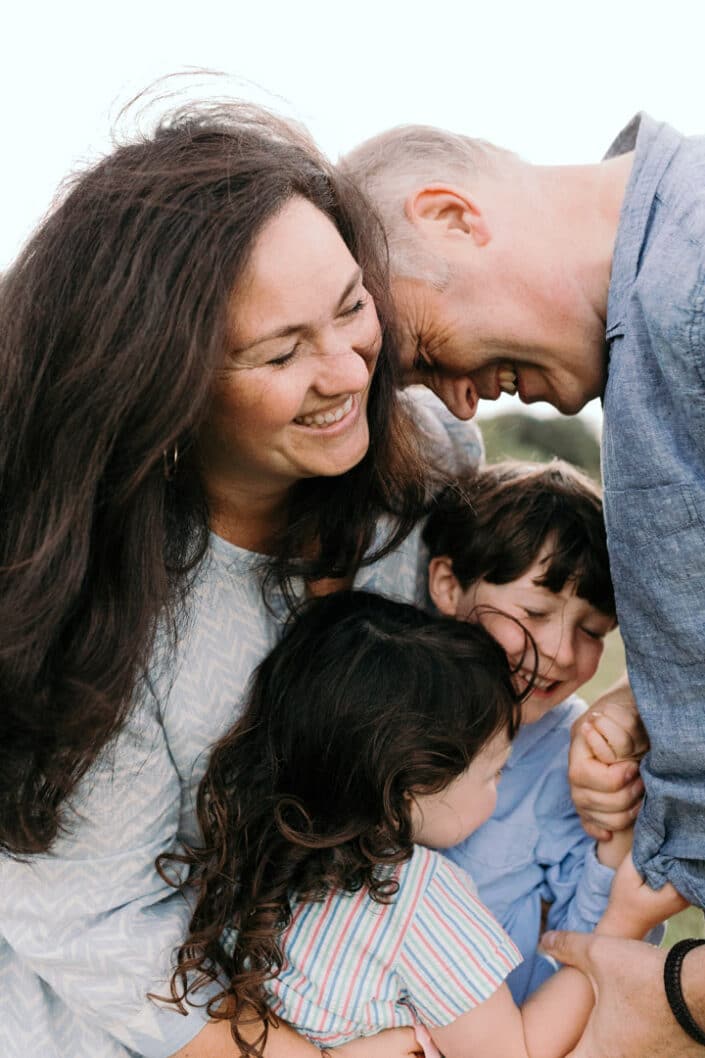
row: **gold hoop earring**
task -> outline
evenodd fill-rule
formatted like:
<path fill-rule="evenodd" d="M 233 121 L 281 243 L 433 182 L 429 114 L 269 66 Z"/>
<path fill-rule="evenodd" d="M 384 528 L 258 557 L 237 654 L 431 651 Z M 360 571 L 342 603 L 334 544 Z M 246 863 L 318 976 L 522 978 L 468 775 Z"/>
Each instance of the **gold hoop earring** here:
<path fill-rule="evenodd" d="M 171 450 L 163 449 L 163 472 L 165 480 L 170 481 L 175 477 L 177 471 L 179 454 L 177 441 L 175 442 Z"/>

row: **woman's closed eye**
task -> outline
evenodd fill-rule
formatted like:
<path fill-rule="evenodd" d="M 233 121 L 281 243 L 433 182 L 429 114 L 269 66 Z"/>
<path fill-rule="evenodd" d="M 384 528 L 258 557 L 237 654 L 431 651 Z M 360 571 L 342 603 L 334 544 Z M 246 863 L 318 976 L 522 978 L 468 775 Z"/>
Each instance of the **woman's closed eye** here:
<path fill-rule="evenodd" d="M 354 318 L 364 310 L 369 303 L 369 296 L 361 296 L 355 300 L 352 304 L 341 310 L 339 316 L 344 319 Z M 285 366 L 294 360 L 299 352 L 301 343 L 297 342 L 292 349 L 285 353 L 281 354 L 266 361 L 267 366 L 280 367 Z"/>
<path fill-rule="evenodd" d="M 362 311 L 368 305 L 369 298 L 361 296 L 351 305 L 343 309 L 340 314 L 343 317 L 349 317 L 354 316 Z"/>
<path fill-rule="evenodd" d="M 291 362 L 296 355 L 300 343 L 297 343 L 292 350 L 267 361 L 267 366 L 281 367 Z"/>

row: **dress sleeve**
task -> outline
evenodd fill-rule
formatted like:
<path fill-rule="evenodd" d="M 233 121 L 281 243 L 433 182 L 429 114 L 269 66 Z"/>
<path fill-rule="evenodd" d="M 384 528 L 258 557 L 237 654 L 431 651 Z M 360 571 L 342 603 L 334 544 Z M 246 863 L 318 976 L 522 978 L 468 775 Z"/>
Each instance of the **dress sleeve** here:
<path fill-rule="evenodd" d="M 399 970 L 405 986 L 407 1000 L 423 1023 L 430 1027 L 449 1024 L 481 1003 L 492 995 L 521 960 L 519 951 L 497 921 L 473 893 L 473 885 L 464 871 L 436 854 L 428 882 L 416 906 L 399 955 Z"/>
<path fill-rule="evenodd" d="M 67 829 L 49 853 L 20 861 L 6 857 L 0 860 L 0 889 L 3 895 L 2 932 L 18 960 L 84 1021 L 93 1023 L 131 1050 L 148 1058 L 165 1058 L 186 1044 L 203 1028 L 205 1015 L 201 1007 L 186 1016 L 147 997 L 149 993 L 167 996 L 172 952 L 186 934 L 190 912 L 183 898 L 159 876 L 154 863 L 159 853 L 175 848 L 180 812 L 181 784 L 170 755 L 155 704 L 137 706 L 113 745 L 106 750 L 76 791 L 66 817 Z"/>

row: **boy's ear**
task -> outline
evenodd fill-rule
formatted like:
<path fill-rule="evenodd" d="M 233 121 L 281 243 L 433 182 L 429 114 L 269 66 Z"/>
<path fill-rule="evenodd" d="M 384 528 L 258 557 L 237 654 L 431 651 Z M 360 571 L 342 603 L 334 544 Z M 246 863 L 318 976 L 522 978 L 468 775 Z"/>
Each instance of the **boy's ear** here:
<path fill-rule="evenodd" d="M 460 585 L 453 572 L 452 560 L 447 556 L 437 556 L 431 559 L 429 566 L 429 594 L 436 608 L 445 616 L 456 617 L 461 589 Z"/>

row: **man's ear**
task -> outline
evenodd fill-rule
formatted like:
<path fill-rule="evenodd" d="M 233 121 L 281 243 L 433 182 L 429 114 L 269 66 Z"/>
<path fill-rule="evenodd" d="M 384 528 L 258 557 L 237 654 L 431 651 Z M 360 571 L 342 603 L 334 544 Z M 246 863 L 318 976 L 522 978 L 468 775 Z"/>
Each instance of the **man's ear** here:
<path fill-rule="evenodd" d="M 429 235 L 433 231 L 441 235 L 462 236 L 470 236 L 478 247 L 486 245 L 491 239 L 491 232 L 486 218 L 477 201 L 460 187 L 448 184 L 434 183 L 418 188 L 408 195 L 404 205 L 406 215 L 412 224 L 429 229 Z"/>
<path fill-rule="evenodd" d="M 456 617 L 460 595 L 462 590 L 460 585 L 453 572 L 452 561 L 448 556 L 436 556 L 430 560 L 428 573 L 429 593 L 431 598 L 438 611 L 445 616 Z"/>

